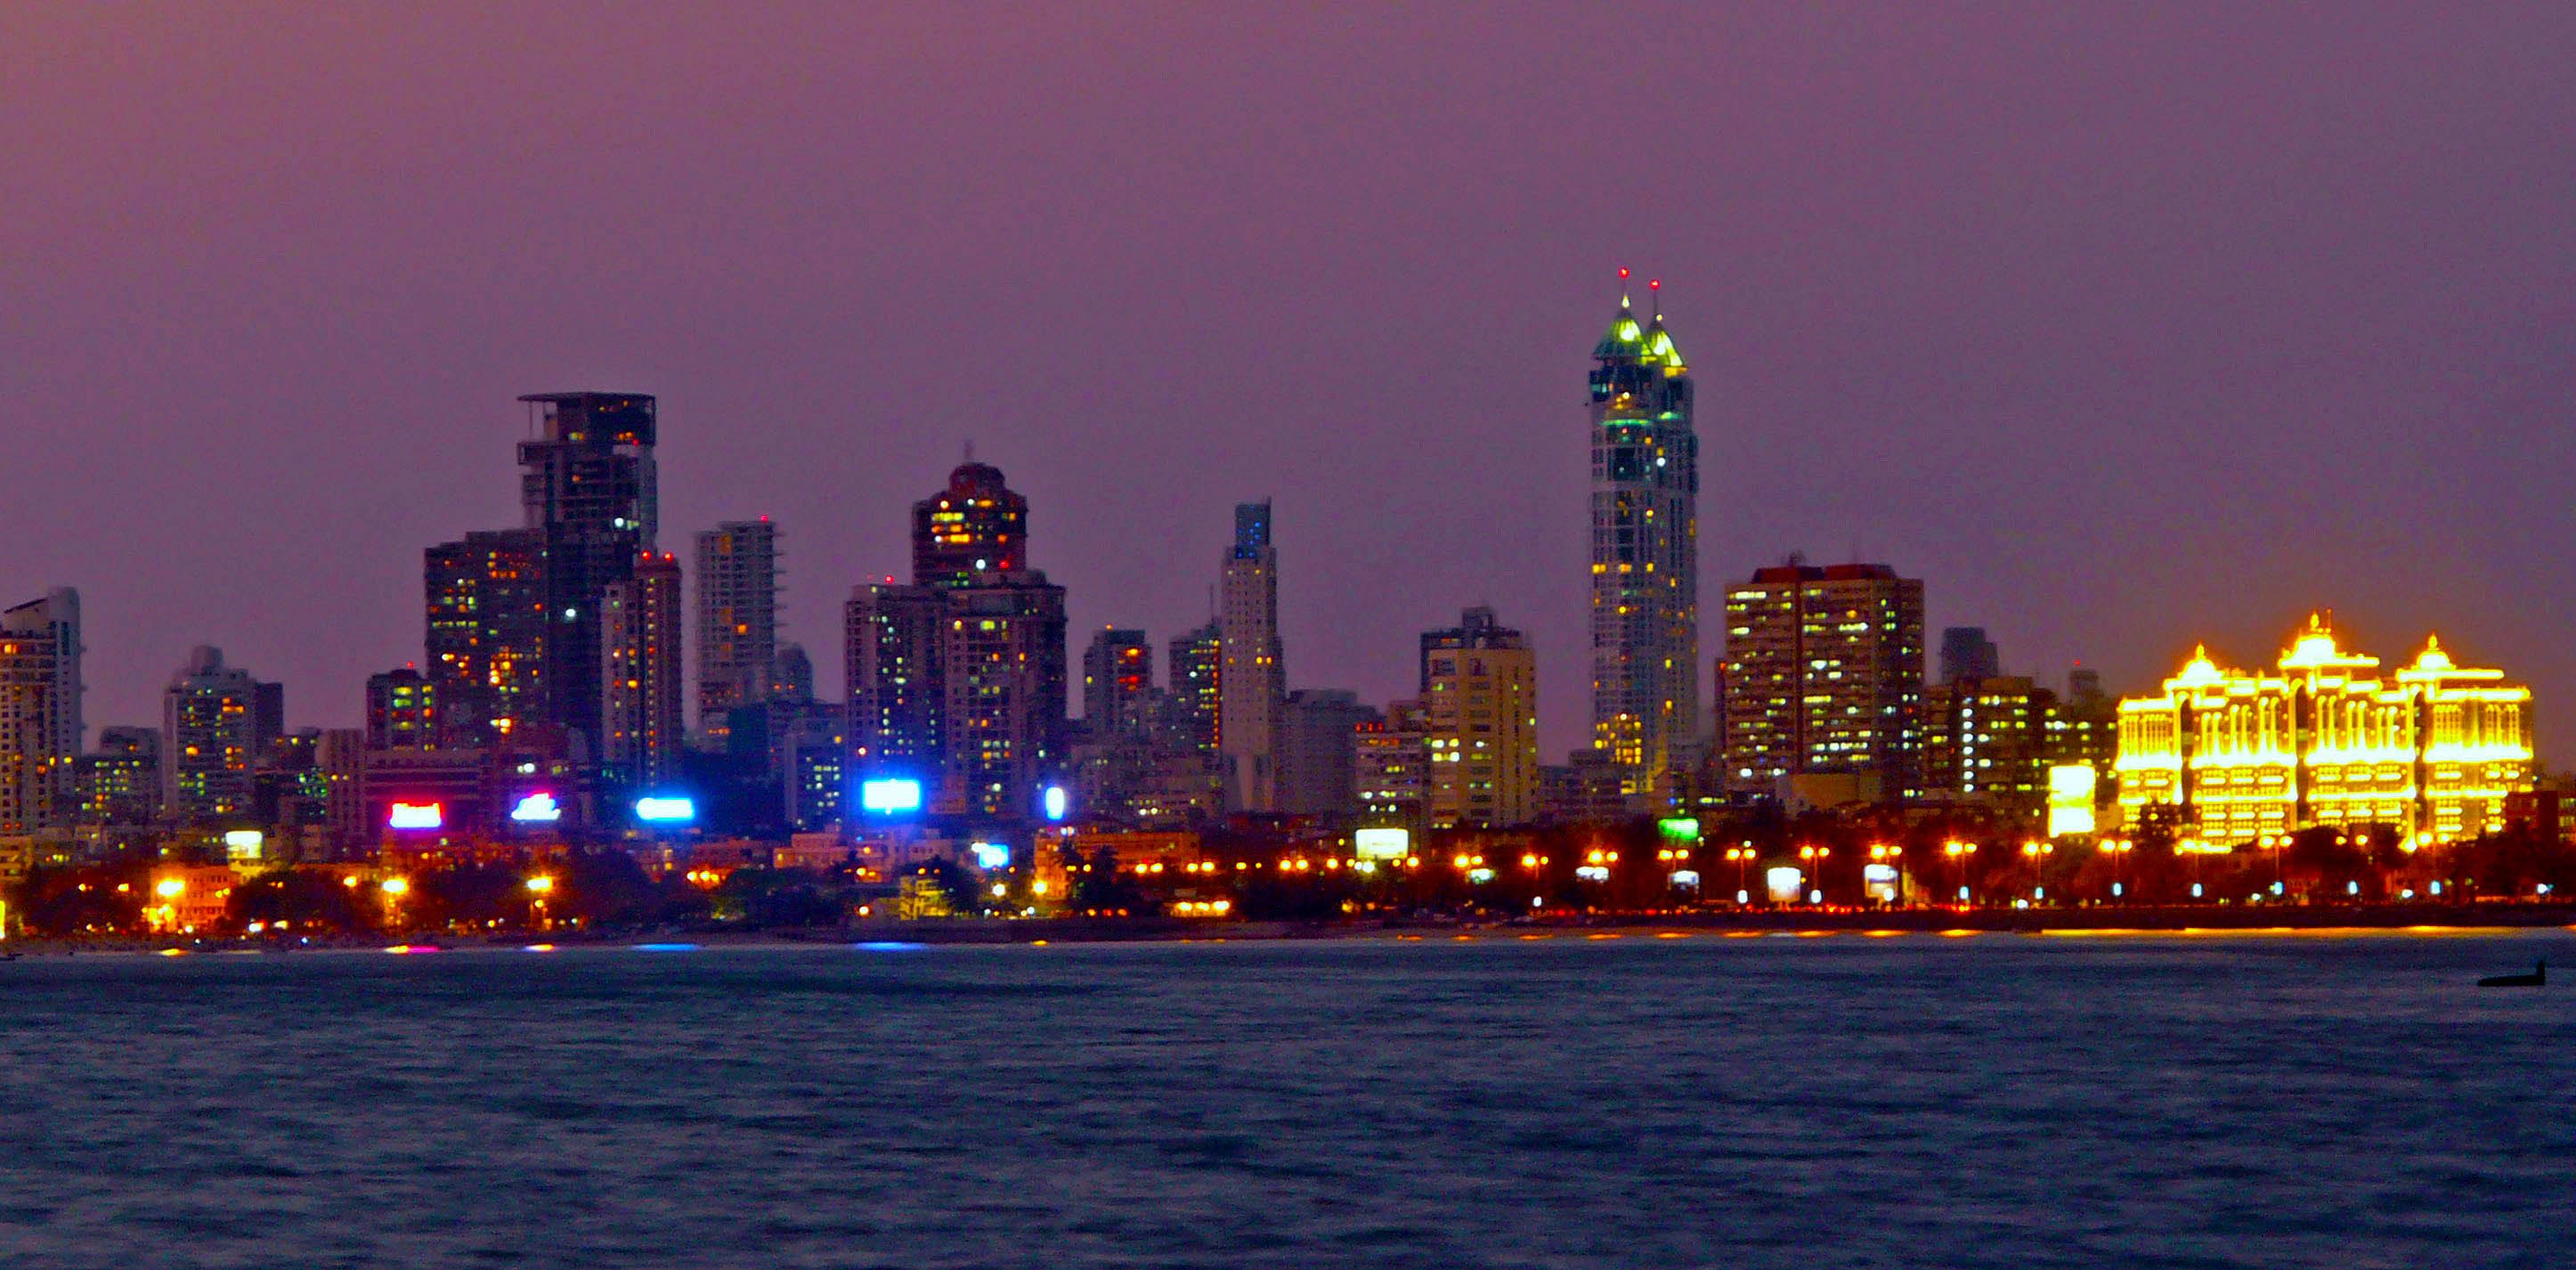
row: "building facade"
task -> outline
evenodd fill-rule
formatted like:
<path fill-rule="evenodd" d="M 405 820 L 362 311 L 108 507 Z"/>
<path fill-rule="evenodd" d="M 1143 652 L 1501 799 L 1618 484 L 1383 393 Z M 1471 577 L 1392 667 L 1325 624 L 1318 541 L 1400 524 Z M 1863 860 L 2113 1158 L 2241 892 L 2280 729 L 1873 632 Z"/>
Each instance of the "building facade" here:
<path fill-rule="evenodd" d="M 441 743 L 441 725 L 436 686 L 415 667 L 407 666 L 370 676 L 366 686 L 365 741 L 366 749 L 435 748 Z"/>
<path fill-rule="evenodd" d="M 1983 627 L 1951 627 L 1943 629 L 1939 654 L 1939 683 L 1947 684 L 1969 679 L 1980 680 L 2002 676 L 1999 651 Z"/>
<path fill-rule="evenodd" d="M 1218 623 L 1212 622 L 1173 638 L 1168 644 L 1169 664 L 1165 717 L 1160 724 L 1167 750 L 1213 757 L 1217 754 L 1220 712 L 1219 684 L 1222 660 L 1222 633 Z"/>
<path fill-rule="evenodd" d="M 1520 631 L 1501 626 L 1490 607 L 1464 610 L 1459 626 L 1424 633 L 1420 642 L 1420 702 L 1424 712 L 1429 779 L 1425 810 L 1431 826 L 1505 827 L 1529 822 L 1537 816 L 1539 773 L 1536 725 L 1536 679 L 1534 654 Z"/>
<path fill-rule="evenodd" d="M 545 538 L 541 531 L 478 531 L 425 551 L 425 673 L 441 709 L 440 746 L 479 749 L 532 734 L 545 719 L 548 624 Z"/>
<path fill-rule="evenodd" d="M 1279 718 L 1285 695 L 1284 655 L 1278 628 L 1277 564 L 1269 502 L 1239 504 L 1235 510 L 1234 540 L 1222 561 L 1220 588 L 1217 744 L 1227 781 L 1229 806 L 1241 811 L 1277 810 L 1277 753 Z"/>
<path fill-rule="evenodd" d="M 657 403 L 644 394 L 576 392 L 525 395 L 535 436 L 518 444 L 525 527 L 542 535 L 545 632 L 541 653 L 543 722 L 584 738 L 593 757 L 603 753 L 602 601 L 610 587 L 631 579 L 637 561 L 655 546 L 658 517 L 658 481 L 656 465 Z"/>
<path fill-rule="evenodd" d="M 2060 708 L 2055 694 L 2026 677 L 1985 676 L 1958 678 L 1924 688 L 1922 707 L 1923 763 L 1922 795 L 1927 799 L 1978 803 L 2023 816 L 2036 817 L 2044 808 L 2049 790 L 2048 771 L 2054 757 L 2053 730 Z"/>
<path fill-rule="evenodd" d="M 940 670 L 945 704 L 942 726 L 944 757 L 938 800 L 941 809 L 981 819 L 1015 821 L 1035 818 L 1040 790 L 1063 773 L 1066 765 L 1066 633 L 1063 589 L 1047 582 L 1042 572 L 982 575 L 974 585 L 944 592 L 949 608 Z"/>
<path fill-rule="evenodd" d="M 612 778 L 632 788 L 652 788 L 677 776 L 683 743 L 682 578 L 675 554 L 666 552 L 638 558 L 626 580 L 609 585 L 601 596 L 601 637 L 602 763 Z"/>
<path fill-rule="evenodd" d="M 1142 737 L 1152 733 L 1156 703 L 1153 649 L 1143 630 L 1107 627 L 1095 633 L 1085 650 L 1083 662 L 1083 720 L 1089 732 L 1100 737 Z"/>
<path fill-rule="evenodd" d="M 1696 735 L 1699 725 L 1696 517 L 1698 479 L 1692 379 L 1658 312 L 1642 327 L 1624 295 L 1609 330 L 1595 347 L 1589 381 L 1591 440 L 1590 533 L 1593 745 L 1629 774 L 1622 782 L 1629 794 L 1668 799 L 1673 748 Z"/>
<path fill-rule="evenodd" d="M 141 826 L 157 820 L 161 812 L 163 790 L 161 764 L 162 733 L 155 728 L 132 726 L 103 726 L 97 748 L 79 759 L 75 786 L 79 823 L 91 825 Z"/>
<path fill-rule="evenodd" d="M 1923 584 L 1876 563 L 1810 567 L 1796 562 L 1756 571 L 1751 580 L 1728 589 L 1725 669 L 1725 771 L 1731 788 L 1749 792 L 1771 792 L 1785 777 L 1860 777 L 1853 785 L 1869 801 L 1906 798 L 1919 782 L 1920 714 L 1924 663 Z"/>
<path fill-rule="evenodd" d="M 1301 689 L 1288 694 L 1283 704 L 1279 730 L 1277 811 L 1339 823 L 1354 816 L 1358 810 L 1356 776 L 1358 728 L 1382 716 L 1348 689 Z"/>
<path fill-rule="evenodd" d="M 2126 698 L 2119 703 L 2118 802 L 2132 822 L 2149 804 L 2176 804 L 2184 810 L 2186 845 L 2220 849 L 2247 843 L 2270 845 L 2304 827 L 2390 825 L 2410 848 L 2451 841 L 2504 827 L 2508 796 L 2533 789 L 2532 695 L 2498 670 L 2459 667 L 2433 638 L 2412 663 L 2390 675 L 2381 673 L 2379 659 L 2342 650 L 2329 623 L 2319 614 L 2299 633 L 2271 673 L 2224 670 L 2201 647 L 2157 695 Z"/>
<path fill-rule="evenodd" d="M 226 665 L 219 648 L 198 646 L 165 689 L 161 748 L 163 781 L 162 802 L 167 813 L 183 823 L 248 820 L 252 812 L 255 770 L 262 748 L 257 714 L 263 685 L 246 670 Z"/>
<path fill-rule="evenodd" d="M 80 607 L 76 590 L 55 588 L 41 598 L 0 610 L 0 834 L 15 834 L 70 825 L 77 813 L 76 766 L 83 743 Z"/>
<path fill-rule="evenodd" d="M 778 658 L 778 581 L 776 527 L 765 516 L 754 520 L 724 522 L 696 537 L 697 718 L 699 730 L 713 742 L 722 742 L 730 710 L 768 697 Z"/>

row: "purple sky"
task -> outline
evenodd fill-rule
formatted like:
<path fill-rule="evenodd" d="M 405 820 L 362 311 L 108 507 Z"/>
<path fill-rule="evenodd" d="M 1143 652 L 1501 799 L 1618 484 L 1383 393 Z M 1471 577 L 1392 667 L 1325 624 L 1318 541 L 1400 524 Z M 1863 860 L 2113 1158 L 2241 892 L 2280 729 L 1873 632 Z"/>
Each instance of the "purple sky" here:
<path fill-rule="evenodd" d="M 2576 7 L 1809 6 L 1462 6 L 1450 13 L 1284 7 L 687 6 L 320 7 L 6 6 L 0 22 L 0 426 L 9 440 L 0 594 L 78 585 L 89 625 L 90 724 L 156 719 L 161 682 L 198 641 L 287 684 L 291 724 L 354 724 L 364 675 L 420 656 L 420 549 L 466 530 L 514 524 L 519 393 L 601 387 L 661 395 L 665 546 L 723 517 L 774 515 L 788 551 L 788 629 L 838 687 L 838 604 L 856 579 L 906 569 L 904 504 L 938 486 L 967 437 L 1032 500 L 1032 561 L 1071 589 L 1076 645 L 1111 620 L 1166 635 L 1203 617 L 1234 500 L 1275 497 L 1290 684 L 1407 692 L 1414 632 L 1484 601 L 1538 641 L 1547 748 L 1561 752 L 1585 727 L 1583 356 L 1611 312 L 1617 264 L 1665 278 L 1671 322 L 1701 384 L 1703 596 L 1788 552 L 1883 559 L 1927 580 L 1931 624 L 1985 624 L 2013 670 L 2057 676 L 2080 657 L 2131 689 L 2167 674 L 2197 638 L 2236 662 L 2268 661 L 2310 605 L 2329 605 L 2370 650 L 2401 657 L 2435 626 L 2459 655 L 2528 676 L 2550 707 L 2576 699 L 2576 578 L 2563 562 L 2576 320 Z"/>

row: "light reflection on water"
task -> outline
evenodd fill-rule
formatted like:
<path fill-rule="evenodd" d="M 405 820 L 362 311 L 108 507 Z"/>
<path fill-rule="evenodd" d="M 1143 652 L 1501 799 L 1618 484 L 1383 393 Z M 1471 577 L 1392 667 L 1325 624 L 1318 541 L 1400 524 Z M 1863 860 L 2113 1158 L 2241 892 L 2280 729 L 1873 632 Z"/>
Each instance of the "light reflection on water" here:
<path fill-rule="evenodd" d="M 622 948 L 373 956 L 32 958 L 0 967 L 0 1261 L 12 1267 L 224 1265 L 831 1266 L 2535 1266 L 2572 1264 L 2565 1221 L 2576 1194 L 2576 993 L 2475 991 L 2470 980 L 2547 956 L 2576 971 L 2576 941 L 2558 930 L 2515 936 L 2247 936 L 1355 941 L 981 948 L 708 949 L 646 958 Z"/>

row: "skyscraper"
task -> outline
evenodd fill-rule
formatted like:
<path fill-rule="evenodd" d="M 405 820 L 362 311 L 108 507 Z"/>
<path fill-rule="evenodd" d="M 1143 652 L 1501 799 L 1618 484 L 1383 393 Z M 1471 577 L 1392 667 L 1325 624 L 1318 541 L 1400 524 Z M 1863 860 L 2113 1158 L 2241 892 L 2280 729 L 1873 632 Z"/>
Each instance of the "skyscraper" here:
<path fill-rule="evenodd" d="M 1591 432 L 1591 638 L 1594 697 L 1594 746 L 1631 774 L 1625 781 L 1631 794 L 1667 795 L 1672 748 L 1695 735 L 1699 719 L 1696 553 L 1697 440 L 1693 428 L 1693 383 L 1659 312 L 1641 328 L 1625 295 L 1609 329 L 1592 352 L 1596 365 L 1588 377 Z"/>
<path fill-rule="evenodd" d="M 525 529 L 468 533 L 463 539 L 429 548 L 425 553 L 425 675 L 433 687 L 442 712 L 441 747 L 482 748 L 530 735 L 529 728 L 545 723 L 547 560 L 543 531 Z"/>
<path fill-rule="evenodd" d="M 525 525 L 543 535 L 546 631 L 543 652 L 544 721 L 587 738 L 594 757 L 602 751 L 601 601 L 609 586 L 629 580 L 642 553 L 654 550 L 658 515 L 655 398 L 639 394 L 576 392 L 526 395 L 536 436 L 519 444 Z"/>
<path fill-rule="evenodd" d="M 940 669 L 945 701 L 941 727 L 944 755 L 939 802 L 942 808 L 975 817 L 1008 821 L 1034 819 L 1041 787 L 1063 771 L 1067 690 L 1064 591 L 1037 571 L 979 575 L 976 584 L 943 592 L 949 606 Z"/>
<path fill-rule="evenodd" d="M 845 607 L 844 621 L 849 720 L 847 730 L 853 779 L 898 777 L 919 780 L 926 792 L 935 788 L 942 762 L 944 696 L 940 668 L 948 606 L 945 594 L 935 589 L 888 582 L 857 586 Z"/>
<path fill-rule="evenodd" d="M 1923 665 L 1923 587 L 1920 580 L 1901 578 L 1887 565 L 1855 564 L 1817 567 L 1795 563 L 1757 570 L 1748 582 L 1731 587 L 1727 597 L 1725 775 L 1731 788 L 1768 793 L 1782 776 L 1863 776 L 1846 793 L 1866 800 L 1906 798 L 1918 783 Z"/>
<path fill-rule="evenodd" d="M 1924 688 L 1922 707 L 1922 791 L 1925 798 L 1983 803 L 2036 819 L 2046 802 L 2052 730 L 2059 708 L 2054 694 L 2026 677 L 1989 676 L 1954 679 Z"/>
<path fill-rule="evenodd" d="M 250 814 L 260 741 L 257 717 L 262 684 L 244 669 L 225 665 L 219 648 L 198 646 L 165 689 L 162 747 L 163 803 L 170 815 L 185 823 L 245 818 Z"/>
<path fill-rule="evenodd" d="M 1140 737 L 1151 731 L 1154 690 L 1152 646 L 1142 630 L 1105 628 L 1096 633 L 1085 651 L 1083 666 L 1083 718 L 1089 732 L 1096 737 Z"/>
<path fill-rule="evenodd" d="M 915 586 L 950 588 L 972 585 L 979 574 L 1016 572 L 1026 568 L 1026 499 L 1006 486 L 1002 471 L 970 459 L 952 471 L 946 489 L 914 504 L 912 540 Z"/>
<path fill-rule="evenodd" d="M 1491 608 L 1465 609 L 1457 627 L 1423 633 L 1420 644 L 1420 688 L 1428 766 L 1426 812 L 1431 825 L 1496 827 L 1524 823 L 1536 817 L 1539 773 L 1535 710 L 1536 681 L 1534 655 L 1520 631 L 1500 626 Z"/>
<path fill-rule="evenodd" d="M 68 825 L 75 811 L 75 767 L 83 741 L 80 612 L 77 591 L 56 587 L 43 597 L 0 611 L 0 834 Z"/>
<path fill-rule="evenodd" d="M 1213 759 L 1217 753 L 1222 639 L 1219 624 L 1213 621 L 1173 638 L 1168 645 L 1168 716 L 1163 725 L 1166 747 L 1177 752 L 1196 753 Z"/>
<path fill-rule="evenodd" d="M 766 518 L 726 522 L 696 536 L 698 658 L 697 713 L 699 731 L 715 742 L 724 739 L 728 711 L 768 697 L 778 652 L 777 631 L 778 584 L 775 526 Z"/>
<path fill-rule="evenodd" d="M 1943 630 L 1939 656 L 1940 682 L 1946 684 L 1967 680 L 1982 680 L 2001 676 L 1999 651 L 1983 627 L 1950 627 Z"/>
<path fill-rule="evenodd" d="M 1218 749 L 1225 766 L 1229 806 L 1240 810 L 1269 811 L 1277 808 L 1276 746 L 1279 715 L 1285 692 L 1282 647 L 1278 631 L 1277 572 L 1270 503 L 1265 501 L 1236 506 L 1234 540 L 1223 559 L 1219 604 Z"/>
<path fill-rule="evenodd" d="M 674 555 L 668 552 L 640 557 L 627 580 L 610 584 L 601 597 L 603 747 L 600 757 L 608 772 L 631 787 L 648 788 L 676 776 L 682 743 L 683 693 L 681 572 Z"/>

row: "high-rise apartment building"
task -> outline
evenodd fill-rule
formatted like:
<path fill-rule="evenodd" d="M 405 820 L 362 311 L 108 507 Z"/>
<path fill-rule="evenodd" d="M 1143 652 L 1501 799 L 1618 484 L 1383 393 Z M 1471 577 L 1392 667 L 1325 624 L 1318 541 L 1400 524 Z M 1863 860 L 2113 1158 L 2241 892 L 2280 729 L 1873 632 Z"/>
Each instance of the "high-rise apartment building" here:
<path fill-rule="evenodd" d="M 185 823 L 247 818 L 252 810 L 255 768 L 262 748 L 257 715 L 263 685 L 244 669 L 225 665 L 219 648 L 198 646 L 171 679 L 165 692 L 161 749 L 163 782 L 162 801 L 169 815 Z"/>
<path fill-rule="evenodd" d="M 676 776 L 683 742 L 682 578 L 674 553 L 640 556 L 627 579 L 609 585 L 601 596 L 601 694 L 603 719 L 601 760 L 610 773 L 631 787 L 650 788 Z"/>
<path fill-rule="evenodd" d="M 851 768 L 855 779 L 906 778 L 919 780 L 926 792 L 935 789 L 943 761 L 944 692 L 940 672 L 948 609 L 946 594 L 935 589 L 887 582 L 857 586 L 843 610 L 849 720 L 846 733 L 851 749 Z"/>
<path fill-rule="evenodd" d="M 75 790 L 78 824 L 140 826 L 158 819 L 162 806 L 161 733 L 155 728 L 132 726 L 103 726 L 97 748 L 77 760 Z"/>
<path fill-rule="evenodd" d="M 440 746 L 482 749 L 528 735 L 544 724 L 548 588 L 545 535 L 539 530 L 469 532 L 463 539 L 429 548 L 425 554 L 425 671 L 441 713 Z"/>
<path fill-rule="evenodd" d="M 1302 689 L 1289 693 L 1284 700 L 1278 736 L 1278 810 L 1285 813 L 1313 816 L 1337 823 L 1357 814 L 1357 737 L 1360 726 L 1382 718 L 1379 712 L 1361 702 L 1355 692 L 1338 689 Z"/>
<path fill-rule="evenodd" d="M 1431 783 L 1428 738 L 1428 710 L 1418 701 L 1391 702 L 1380 719 L 1362 721 L 1354 727 L 1354 790 L 1362 821 L 1370 825 L 1415 828 L 1422 826 Z"/>
<path fill-rule="evenodd" d="M 76 765 L 83 741 L 80 609 L 76 590 L 56 587 L 41 598 L 0 610 L 0 833 L 13 834 L 70 824 L 76 812 Z"/>
<path fill-rule="evenodd" d="M 946 489 L 914 504 L 912 541 L 915 586 L 951 588 L 973 585 L 981 574 L 1018 572 L 1026 568 L 1027 503 L 1024 497 L 1008 488 L 1001 470 L 973 461 L 969 460 L 951 472 Z"/>
<path fill-rule="evenodd" d="M 1430 825 L 1490 827 L 1517 825 L 1536 818 L 1539 772 L 1536 727 L 1534 654 L 1520 631 L 1501 626 L 1490 607 L 1465 609 L 1458 626 L 1423 633 L 1420 643 L 1420 703 L 1424 712 L 1428 775 L 1426 813 Z"/>
<path fill-rule="evenodd" d="M 1987 676 L 1955 679 L 1925 687 L 1921 707 L 1923 750 L 1921 790 L 1926 798 L 1982 803 L 2035 818 L 2046 803 L 2053 731 L 2059 708 L 2055 695 L 2026 677 Z"/>
<path fill-rule="evenodd" d="M 610 586 L 629 580 L 642 553 L 654 550 L 658 516 L 658 482 L 655 458 L 657 411 L 655 398 L 640 394 L 576 392 L 526 395 L 534 436 L 518 445 L 525 526 L 542 534 L 545 561 L 544 722 L 587 739 L 592 755 L 603 752 L 601 600 Z"/>
<path fill-rule="evenodd" d="M 723 741 L 730 710 L 770 696 L 779 654 L 777 635 L 778 585 L 776 529 L 766 516 L 755 520 L 724 522 L 696 537 L 698 682 L 696 694 L 698 727 L 711 741 Z"/>
<path fill-rule="evenodd" d="M 1109 627 L 1096 632 L 1086 649 L 1083 662 L 1084 724 L 1093 736 L 1143 737 L 1153 730 L 1155 702 L 1153 647 L 1142 630 Z"/>
<path fill-rule="evenodd" d="M 437 748 L 442 740 L 437 687 L 415 667 L 406 666 L 371 676 L 366 685 L 365 742 L 368 749 Z"/>
<path fill-rule="evenodd" d="M 1945 684 L 1971 679 L 1988 679 L 2001 677 L 1999 650 L 1982 627 L 1950 627 L 1943 630 L 1939 655 L 1939 682 Z"/>
<path fill-rule="evenodd" d="M 1217 754 L 1220 711 L 1219 685 L 1222 660 L 1222 636 L 1219 624 L 1213 621 L 1173 638 L 1168 645 L 1168 693 L 1165 704 L 1167 715 L 1163 725 L 1167 748 L 1179 752 L 1196 753 L 1212 758 Z"/>
<path fill-rule="evenodd" d="M 1852 564 L 1818 567 L 1795 563 L 1762 569 L 1727 593 L 1725 776 L 1736 790 L 1771 792 L 1782 777 L 1859 776 L 1853 787 L 1865 799 L 1905 798 L 1919 784 L 1920 716 L 1924 656 L 1923 586 L 1882 564 Z"/>
<path fill-rule="evenodd" d="M 1066 635 L 1063 588 L 1048 583 L 1041 572 L 980 575 L 974 585 L 947 590 L 948 612 L 940 668 L 945 704 L 941 728 L 945 751 L 939 802 L 942 808 L 975 817 L 1009 821 L 1035 819 L 1041 789 L 1063 772 L 1066 755 Z"/>
<path fill-rule="evenodd" d="M 2118 801 L 2133 820 L 2148 804 L 2177 804 L 2187 815 L 2185 846 L 2223 850 L 2241 844 L 2271 845 L 2308 826 L 2391 826 L 2409 849 L 2458 840 L 2505 826 L 2507 796 L 2534 788 L 2530 689 L 2507 681 L 2500 670 L 2463 668 L 2431 638 L 2412 664 L 2384 675 L 2377 658 L 2344 651 L 2322 615 L 2316 615 L 2278 660 L 2277 674 L 2223 670 L 2202 647 L 2157 695 L 2128 698 L 2119 703 Z"/>
<path fill-rule="evenodd" d="M 1625 296 L 1609 330 L 1596 346 L 1588 382 L 1591 431 L 1591 642 L 1594 722 L 1592 744 L 1631 774 L 1625 781 L 1631 795 L 1669 797 L 1672 749 L 1695 735 L 1700 723 L 1696 573 L 1697 441 L 1693 424 L 1693 383 L 1658 310 L 1642 327 Z"/>
<path fill-rule="evenodd" d="M 1285 690 L 1283 651 L 1278 629 L 1277 570 L 1270 503 L 1266 501 L 1236 506 L 1234 540 L 1223 558 L 1219 600 L 1218 747 L 1227 780 L 1229 805 L 1239 810 L 1268 811 L 1277 809 L 1277 730 Z"/>

